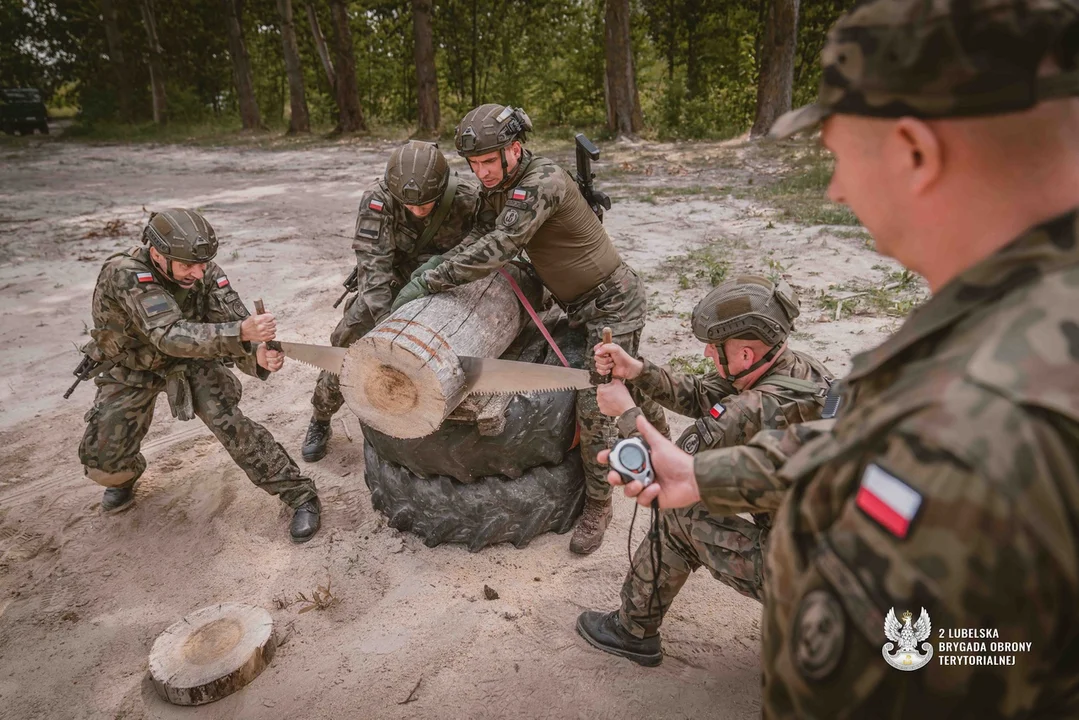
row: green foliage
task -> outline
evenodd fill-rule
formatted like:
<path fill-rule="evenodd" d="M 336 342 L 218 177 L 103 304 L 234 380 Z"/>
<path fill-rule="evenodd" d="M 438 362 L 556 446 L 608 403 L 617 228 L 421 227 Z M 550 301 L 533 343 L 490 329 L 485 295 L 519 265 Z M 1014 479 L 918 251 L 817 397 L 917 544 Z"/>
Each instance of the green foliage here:
<path fill-rule="evenodd" d="M 700 355 L 679 355 L 673 357 L 669 360 L 668 365 L 672 371 L 682 373 L 697 375 L 704 375 L 715 371 L 715 365 L 710 359 Z"/>
<path fill-rule="evenodd" d="M 539 128 L 568 128 L 605 125 L 605 0 L 434 0 L 433 18 L 442 130 L 449 133 L 465 111 L 485 101 L 525 106 Z M 754 118 L 761 37 L 767 0 L 633 0 L 631 26 L 639 95 L 649 132 L 661 138 L 724 138 L 743 132 Z M 40 87 L 48 97 L 64 87 L 65 97 L 52 105 L 77 108 L 83 129 L 107 131 L 120 117 L 120 76 L 110 59 L 100 0 L 0 0 L 0 81 L 4 85 Z M 238 107 L 222 0 L 150 1 L 162 47 L 169 122 L 189 126 L 226 127 L 237 123 Z M 414 125 L 417 101 L 412 8 L 410 0 L 346 0 L 361 103 L 368 123 L 376 127 Z M 262 123 L 271 130 L 285 128 L 290 97 L 283 59 L 277 0 L 237 0 Z M 130 85 L 134 128 L 152 118 L 148 40 L 140 8 L 145 0 L 111 0 L 117 14 L 123 74 Z M 819 71 L 817 59 L 827 27 L 854 0 L 823 0 L 802 5 L 795 74 L 794 102 L 804 103 L 814 97 Z M 303 0 L 291 0 L 310 117 L 315 128 L 332 127 L 336 120 L 336 99 L 319 59 Z M 333 25 L 327 0 L 310 0 L 333 57 Z"/>

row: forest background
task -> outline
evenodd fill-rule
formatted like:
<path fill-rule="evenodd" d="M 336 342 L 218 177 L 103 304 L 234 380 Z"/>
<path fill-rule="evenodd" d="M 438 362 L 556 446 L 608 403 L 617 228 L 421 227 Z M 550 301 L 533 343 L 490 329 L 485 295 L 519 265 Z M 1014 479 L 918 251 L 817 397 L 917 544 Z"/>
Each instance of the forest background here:
<path fill-rule="evenodd" d="M 450 134 L 459 117 L 476 105 L 489 101 L 525 107 L 539 131 L 561 136 L 586 128 L 600 138 L 634 134 L 657 139 L 728 138 L 751 130 L 758 136 L 783 111 L 814 98 L 819 77 L 819 55 L 827 29 L 853 0 L 135 0 L 0 0 L 0 86 L 40 88 L 53 117 L 75 117 L 69 135 L 125 138 L 158 137 L 204 125 L 221 131 L 407 134 L 419 137 Z"/>

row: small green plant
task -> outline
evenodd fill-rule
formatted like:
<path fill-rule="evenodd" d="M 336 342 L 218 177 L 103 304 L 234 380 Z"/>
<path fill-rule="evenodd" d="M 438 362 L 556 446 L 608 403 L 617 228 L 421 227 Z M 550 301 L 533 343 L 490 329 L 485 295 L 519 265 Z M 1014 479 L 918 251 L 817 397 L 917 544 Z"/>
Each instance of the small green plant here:
<path fill-rule="evenodd" d="M 701 355 L 679 355 L 671 358 L 668 363 L 669 367 L 676 372 L 698 375 L 703 375 L 715 371 L 715 367 L 711 360 Z"/>

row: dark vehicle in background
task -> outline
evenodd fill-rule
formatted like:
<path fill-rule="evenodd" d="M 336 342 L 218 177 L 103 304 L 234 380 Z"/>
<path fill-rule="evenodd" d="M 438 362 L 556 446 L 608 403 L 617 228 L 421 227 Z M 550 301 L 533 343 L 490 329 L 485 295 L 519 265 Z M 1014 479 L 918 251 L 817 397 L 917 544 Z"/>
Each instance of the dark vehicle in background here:
<path fill-rule="evenodd" d="M 34 130 L 39 130 L 43 134 L 49 134 L 47 113 L 41 94 L 37 89 L 26 88 L 10 89 L 12 88 L 0 89 L 0 130 L 7 134 L 32 134 Z"/>

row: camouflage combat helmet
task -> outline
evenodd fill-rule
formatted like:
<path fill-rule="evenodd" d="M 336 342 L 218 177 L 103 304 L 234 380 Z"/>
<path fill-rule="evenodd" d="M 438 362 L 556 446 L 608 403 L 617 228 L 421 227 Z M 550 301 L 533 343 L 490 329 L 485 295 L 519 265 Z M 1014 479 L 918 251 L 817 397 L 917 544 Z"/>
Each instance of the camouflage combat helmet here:
<path fill-rule="evenodd" d="M 822 69 L 818 101 L 779 117 L 769 135 L 781 138 L 812 128 L 833 113 L 897 119 L 906 116 L 926 119 L 982 116 L 1022 111 L 1048 99 L 1079 96 L 1079 0 L 865 0 L 839 19 L 830 31 L 820 57 Z M 1052 60 L 1059 70 L 1046 75 L 1045 60 Z"/>
<path fill-rule="evenodd" d="M 467 113 L 457 127 L 455 133 L 455 144 L 458 154 L 466 158 L 503 150 L 515 140 L 525 141 L 526 133 L 532 130 L 532 123 L 523 109 L 495 104 L 484 104 Z"/>
<path fill-rule="evenodd" d="M 187 209 L 175 208 L 152 213 L 141 239 L 169 259 L 191 264 L 206 263 L 216 256 L 218 249 L 218 242 L 213 228 L 201 214 Z"/>
<path fill-rule="evenodd" d="M 715 347 L 726 377 L 732 381 L 750 373 L 773 359 L 793 328 L 795 319 L 799 314 L 799 304 L 793 289 L 784 281 L 773 282 L 764 276 L 742 275 L 719 285 L 701 300 L 694 309 L 691 321 L 692 331 L 698 339 Z M 736 374 L 730 372 L 723 342 L 729 339 L 758 340 L 772 347 L 756 363 Z"/>
<path fill-rule="evenodd" d="M 437 201 L 441 196 L 449 179 L 450 169 L 443 154 L 438 148 L 437 144 L 410 140 L 406 145 L 396 148 L 391 155 L 387 164 L 384 177 L 384 183 L 390 195 L 403 204 L 415 206 Z"/>

